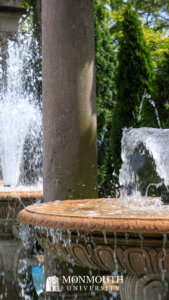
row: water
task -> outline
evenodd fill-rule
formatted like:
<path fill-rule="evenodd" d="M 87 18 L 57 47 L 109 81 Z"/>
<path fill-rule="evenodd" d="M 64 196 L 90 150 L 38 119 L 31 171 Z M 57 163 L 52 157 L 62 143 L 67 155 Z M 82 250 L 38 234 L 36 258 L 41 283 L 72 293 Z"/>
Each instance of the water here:
<path fill-rule="evenodd" d="M 21 231 L 21 236 L 24 242 L 23 244 L 19 238 L 19 234 L 13 237 L 14 229 L 16 234 L 18 226 L 16 219 L 16 211 L 18 202 L 23 206 L 29 203 L 20 197 L 20 193 L 25 194 L 27 198 L 31 197 L 31 193 L 35 192 L 33 199 L 39 200 L 36 191 L 42 192 L 42 110 L 40 98 L 37 92 L 36 83 L 41 81 L 41 73 L 34 71 L 32 65 L 35 65 L 41 58 L 38 44 L 31 29 L 32 24 L 29 17 L 24 16 L 24 21 L 20 20 L 19 33 L 10 40 L 5 40 L 5 50 L 0 48 L 0 180 L 3 180 L 5 187 L 0 185 L 0 192 L 1 196 L 0 207 L 1 216 L 0 227 L 0 299 L 7 300 L 21 299 L 30 300 L 38 299 L 39 294 L 43 288 L 43 282 L 44 270 L 43 263 L 39 258 L 43 251 L 36 241 L 34 233 L 30 230 Z M 7 201 L 8 212 L 3 215 L 2 213 Z"/>
<path fill-rule="evenodd" d="M 123 133 L 122 142 L 122 155 L 121 153 L 122 161 L 122 165 L 120 171 L 119 179 L 120 185 L 131 193 L 133 188 L 135 194 L 139 194 L 139 179 L 137 171 L 143 167 L 144 167 L 146 150 L 152 159 L 155 166 L 156 172 L 159 178 L 158 184 L 164 184 L 168 189 L 169 183 L 169 162 L 168 164 L 169 150 L 168 146 L 169 138 L 169 129 L 148 128 L 136 128 L 124 129 Z"/>
<path fill-rule="evenodd" d="M 5 78 L 1 87 L 0 98 L 0 163 L 2 171 L 2 175 L 5 185 L 11 185 L 15 186 L 21 183 L 29 183 L 28 177 L 32 178 L 30 183 L 34 183 L 40 181 L 42 170 L 42 120 L 41 105 L 35 97 L 36 95 L 33 90 L 31 91 L 26 89 L 27 81 L 30 80 L 34 81 L 34 74 L 30 71 L 28 76 L 26 68 L 26 63 L 29 63 L 31 52 L 30 50 L 32 46 L 32 34 L 27 32 L 23 33 L 21 29 L 23 25 L 21 26 L 20 30 L 15 40 L 9 40 L 7 44 L 7 50 L 6 71 L 4 76 L 2 67 L 0 71 L 1 78 Z M 26 22 L 25 27 L 29 25 Z"/>
<path fill-rule="evenodd" d="M 155 102 L 152 100 L 150 95 L 146 94 L 144 94 L 142 98 L 142 100 L 140 104 L 139 112 L 138 117 L 138 121 L 142 120 L 141 119 L 141 115 L 143 106 L 145 99 L 148 99 L 149 103 L 153 106 L 157 122 L 157 123 L 160 129 L 161 127 L 161 123 L 158 110 L 157 110 Z"/>
<path fill-rule="evenodd" d="M 41 115 L 37 108 L 26 99 L 20 97 L 19 94 L 19 99 L 13 94 L 9 95 L 8 91 L 7 94 L 3 94 L 4 99 L 1 98 L 0 105 L 0 141 L 1 139 L 0 148 L 0 158 L 3 177 L 4 183 L 6 185 L 11 185 L 16 186 L 19 182 L 20 177 L 22 170 L 21 171 L 22 160 L 26 158 L 23 153 L 24 145 L 26 138 L 29 136 L 33 144 L 33 137 L 39 134 L 40 130 Z M 12 95 L 14 98 L 13 100 Z"/>
<path fill-rule="evenodd" d="M 34 87 L 28 91 L 26 87 L 28 79 L 34 84 L 34 75 L 32 71 L 28 73 L 25 69 L 25 64 L 29 63 L 31 56 L 32 35 L 27 32 L 23 34 L 20 31 L 16 41 L 8 41 L 7 71 L 5 75 L 6 80 L 1 88 L 0 99 L 0 161 L 4 183 L 6 185 L 17 186 L 21 184 L 37 183 L 41 181 L 42 141 L 42 125 L 41 106 L 36 97 L 36 93 Z M 90 218 L 99 217 L 101 213 L 107 218 L 111 217 L 112 213 L 120 216 L 122 206 L 127 217 L 131 217 L 130 209 L 134 207 L 133 217 L 137 214 L 137 210 L 144 206 L 146 210 L 141 213 L 145 216 L 145 211 L 148 215 L 152 215 L 152 210 L 158 207 L 162 210 L 156 212 L 155 216 L 165 213 L 164 212 L 159 199 L 149 200 L 143 197 L 141 205 L 138 203 L 140 194 L 137 188 L 139 184 L 136 172 L 138 168 L 145 162 L 136 156 L 132 161 L 133 154 L 137 147 L 142 144 L 152 157 L 155 163 L 157 173 L 161 179 L 160 185 L 163 181 L 168 188 L 169 184 L 169 169 L 167 165 L 168 152 L 167 151 L 167 144 L 169 137 L 169 130 L 163 131 L 159 129 L 146 128 L 125 130 L 122 142 L 122 156 L 123 164 L 120 173 L 120 182 L 123 187 L 135 186 L 135 195 L 139 196 L 127 201 L 121 198 L 118 206 L 109 199 L 104 199 L 104 205 L 101 212 L 100 207 L 88 207 L 85 212 Z M 42 250 L 39 252 L 35 239 L 34 232 L 28 227 L 21 228 L 20 232 L 23 243 L 21 249 L 17 246 L 15 265 L 17 276 L 17 284 L 19 288 L 19 296 L 23 299 L 36 299 L 43 289 L 44 279 L 44 269 L 43 264 L 37 258 Z M 50 238 L 52 244 L 62 243 L 65 249 L 70 247 L 72 242 L 72 233 L 69 229 L 65 232 L 59 229 L 41 228 L 36 227 L 35 230 L 39 230 Z M 86 233 L 78 232 L 76 242 L 77 244 L 81 242 L 88 245 L 88 251 L 91 252 L 96 245 L 93 237 L 91 233 Z M 118 274 L 118 258 L 117 256 L 118 238 L 115 232 L 114 237 L 113 257 L 115 264 L 115 270 Z M 103 234 L 104 246 L 108 247 L 108 239 L 104 230 Z M 3 294 L 0 290 L 1 299 L 8 297 L 8 291 L 6 287 Z M 166 240 L 164 235 L 163 247 L 164 259 L 166 254 Z M 82 211 L 84 214 L 83 203 L 79 203 L 78 214 Z M 140 233 L 140 246 L 143 250 L 143 237 Z M 159 126 L 160 122 L 154 103 L 150 103 L 154 106 Z M 128 244 L 129 236 L 126 232 L 125 236 L 126 244 Z M 70 211 L 76 214 L 77 208 L 76 204 L 76 212 L 72 206 Z M 3 70 L 0 70 L 0 73 L 4 79 Z M 15 187 L 12 191 L 18 191 Z M 37 277 L 39 273 L 41 277 Z M 43 279 L 39 282 L 39 278 Z M 35 294 L 35 286 L 37 291 Z"/>
<path fill-rule="evenodd" d="M 146 247 L 144 251 L 144 237 L 142 234 L 138 234 L 139 240 L 140 238 L 140 243 L 139 247 L 142 251 L 145 262 L 145 272 L 146 276 L 144 275 L 135 275 L 135 283 L 141 285 L 142 289 L 136 288 L 135 289 L 138 298 L 141 292 L 142 299 L 146 300 L 147 299 L 144 294 L 144 288 L 146 291 L 146 286 L 152 282 L 152 285 L 156 288 L 157 292 L 163 300 L 169 299 L 162 296 L 168 296 L 168 287 L 165 275 L 164 260 L 166 256 L 167 235 L 163 235 L 163 239 L 161 239 L 161 250 L 163 251 L 163 255 L 160 263 L 159 259 L 159 266 L 162 272 L 159 274 L 147 274 L 148 271 L 146 267 L 147 258 L 144 254 L 147 248 Z M 52 239 L 53 246 L 61 241 L 67 247 L 70 242 L 70 234 L 68 230 L 63 230 L 62 236 L 60 230 L 54 229 L 52 230 L 48 228 L 36 227 L 35 226 L 35 230 L 39 230 L 43 233 L 48 235 L 48 237 Z M 108 276 L 118 276 L 118 267 L 117 258 L 119 257 L 116 251 L 119 246 L 117 246 L 118 237 L 115 233 L 114 238 L 110 239 L 112 243 L 111 246 L 109 244 L 108 247 L 112 247 L 113 251 L 113 257 L 115 264 L 116 270 L 112 274 Z M 88 243 L 92 249 L 92 242 L 91 244 L 92 239 L 90 238 L 91 232 L 85 232 L 85 236 L 90 237 L 86 243 L 86 237 L 84 237 L 84 233 L 79 232 L 77 235 L 78 243 L 83 241 L 84 244 Z M 29 230 L 26 225 L 23 233 L 22 232 L 22 237 L 25 241 L 28 235 Z M 113 293 L 113 299 L 122 299 L 117 294 Z M 151 299 L 155 300 L 157 299 L 153 293 L 151 296 L 151 290 L 150 291 Z M 127 285 L 132 291 L 132 287 L 128 281 L 127 281 Z M 149 259 L 152 254 L 152 261 L 155 253 L 151 251 Z M 28 265 L 30 266 L 30 259 L 25 259 Z M 69 266 L 69 274 L 73 276 L 71 272 L 71 268 Z M 125 282 L 120 285 L 123 291 L 123 285 L 126 284 Z M 110 294 L 109 296 L 102 299 L 110 299 Z M 107 244 L 103 243 L 102 247 L 103 249 L 103 244 L 107 248 Z M 91 269 L 89 276 L 93 275 Z M 163 289 L 161 291 L 160 285 L 163 285 Z M 136 251 L 139 249 L 137 244 Z M 94 293 L 93 295 L 93 299 L 98 299 L 94 297 Z M 34 298 L 29 297 L 29 300 Z M 23 268 L 21 272 L 23 275 Z M 27 288 L 24 286 L 24 290 Z M 31 236 L 31 232 L 29 235 Z M 128 299 L 132 299 L 131 297 Z M 104 235 L 103 238 L 104 241 Z M 139 266 L 139 260 L 138 263 Z M 57 246 L 55 249 L 56 250 Z M 124 276 L 123 279 L 124 281 Z"/>

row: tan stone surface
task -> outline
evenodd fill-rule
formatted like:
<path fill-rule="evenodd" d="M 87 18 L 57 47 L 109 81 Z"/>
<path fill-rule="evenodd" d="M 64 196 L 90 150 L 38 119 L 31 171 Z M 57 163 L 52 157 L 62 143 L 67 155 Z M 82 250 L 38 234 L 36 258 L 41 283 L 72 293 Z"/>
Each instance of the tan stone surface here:
<path fill-rule="evenodd" d="M 24 223 L 35 225 L 64 229 L 89 231 L 125 232 L 140 233 L 169 233 L 169 206 L 159 205 L 161 206 L 150 208 L 152 206 L 141 208 L 129 208 L 118 199 L 97 199 L 77 200 L 57 201 L 30 206 L 21 211 L 18 215 L 18 220 Z M 152 204 L 154 200 L 153 198 L 146 199 Z"/>
<path fill-rule="evenodd" d="M 5 199 L 22 198 L 30 198 L 35 197 L 39 198 L 43 197 L 43 191 L 41 190 L 33 190 L 27 189 L 29 190 L 23 190 L 13 189 L 11 188 L 10 190 L 3 188 L 5 189 L 0 190 L 0 201 L 1 199 Z"/>
<path fill-rule="evenodd" d="M 43 195 L 43 194 L 42 190 L 33 190 L 27 189 L 20 190 L 17 188 L 0 188 L 0 238 L 2 237 L 6 237 L 11 236 L 13 226 L 16 221 L 16 217 L 19 211 L 23 209 L 24 207 L 32 204 L 37 202 L 37 200 L 42 201 Z"/>
<path fill-rule="evenodd" d="M 134 234 L 130 233 L 126 239 L 126 234 L 122 233 L 106 233 L 106 236 L 101 232 L 88 233 L 73 231 L 70 239 L 70 232 L 63 231 L 58 239 L 57 229 L 54 234 L 52 231 L 46 233 L 41 229 L 36 231 L 37 238 L 42 247 L 53 256 L 59 259 L 70 263 L 74 263 L 80 266 L 112 272 L 116 270 L 122 274 L 130 273 L 139 274 L 162 274 L 169 275 L 169 247 L 168 236 L 164 237 L 161 233 L 157 236 L 152 235 L 148 236 L 145 234 Z M 163 241 L 167 238 L 166 242 Z"/>
<path fill-rule="evenodd" d="M 24 223 L 52 228 L 56 228 L 56 230 L 45 230 L 36 228 L 36 232 L 38 240 L 42 247 L 53 256 L 58 259 L 85 267 L 97 269 L 104 271 L 118 271 L 124 274 L 128 273 L 141 274 L 162 274 L 169 275 L 169 244 L 168 240 L 169 226 L 169 206 L 160 205 L 160 200 L 157 207 L 152 205 L 156 200 L 152 198 L 147 198 L 147 207 L 137 207 L 133 206 L 128 208 L 129 201 L 122 201 L 119 199 L 99 199 L 77 200 L 57 201 L 50 203 L 44 203 L 30 206 L 21 211 L 18 215 L 18 220 Z"/>

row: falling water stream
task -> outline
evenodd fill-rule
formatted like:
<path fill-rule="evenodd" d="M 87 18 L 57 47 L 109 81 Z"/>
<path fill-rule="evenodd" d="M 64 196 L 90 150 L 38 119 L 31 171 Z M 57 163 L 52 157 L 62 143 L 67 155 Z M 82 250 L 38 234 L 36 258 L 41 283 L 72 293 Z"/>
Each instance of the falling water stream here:
<path fill-rule="evenodd" d="M 40 55 L 39 48 L 31 29 L 30 19 L 24 17 L 24 21 L 20 20 L 19 30 L 16 36 L 6 42 L 6 53 L 5 70 L 0 63 L 0 162 L 0 181 L 3 181 L 4 186 L 0 186 L 0 192 L 11 192 L 17 195 L 18 191 L 34 191 L 35 189 L 42 190 L 42 106 L 37 96 L 35 85 L 35 77 L 32 67 L 34 60 L 40 60 Z M 10 199 L 7 199 L 8 211 L 6 219 L 1 218 L 0 227 L 0 299 L 5 300 L 23 299 L 28 300 L 37 299 L 38 293 L 43 291 L 42 279 L 36 291 L 37 279 L 36 269 L 42 270 L 41 275 L 43 279 L 43 263 L 38 260 L 40 251 L 35 244 L 36 240 L 34 234 L 27 229 L 23 238 L 23 245 L 18 237 L 12 238 L 13 230 L 18 228 L 18 224 L 13 224 L 16 213 L 16 207 L 10 203 Z M 36 74 L 36 80 L 41 81 L 41 74 Z M 22 199 L 16 196 L 18 202 L 23 206 Z M 36 51 L 36 55 L 32 56 L 32 49 Z M 5 57 L 0 57 L 1 62 Z M 23 231 L 21 229 L 21 237 Z M 5 230 L 5 238 L 3 235 Z M 3 204 L 3 199 L 0 200 Z"/>
<path fill-rule="evenodd" d="M 24 170 L 24 162 L 28 160 L 28 154 L 29 156 L 29 166 L 27 162 L 27 169 L 31 168 L 36 166 L 36 171 L 39 177 L 41 173 L 42 147 L 41 137 L 42 135 L 42 120 L 41 105 L 35 97 L 35 93 L 33 91 L 28 93 L 25 87 L 28 80 L 33 80 L 33 71 L 31 76 L 31 69 L 29 75 L 28 79 L 26 75 L 25 65 L 30 55 L 32 40 L 32 34 L 28 32 L 24 33 L 20 30 L 16 40 L 12 41 L 9 39 L 7 49 L 7 59 L 6 63 L 7 67 L 5 75 L 6 80 L 3 83 L 0 94 L 0 163 L 2 171 L 2 176 L 4 181 L 4 185 L 11 186 L 15 186 L 26 181 L 25 174 L 29 170 Z M 4 74 L 1 68 L 0 75 Z M 30 151 L 33 154 L 30 156 Z"/>

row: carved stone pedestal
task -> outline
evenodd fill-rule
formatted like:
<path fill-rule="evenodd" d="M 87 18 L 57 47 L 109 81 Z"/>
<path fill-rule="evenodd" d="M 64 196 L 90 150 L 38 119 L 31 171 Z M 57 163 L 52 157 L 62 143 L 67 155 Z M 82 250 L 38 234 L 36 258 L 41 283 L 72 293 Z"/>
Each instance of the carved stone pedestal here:
<path fill-rule="evenodd" d="M 120 285 L 120 288 L 121 300 L 168 300 L 169 298 L 169 278 L 168 276 L 163 278 L 161 275 L 141 275 L 129 274 L 124 278 L 124 283 Z"/>
<path fill-rule="evenodd" d="M 121 288 L 122 300 L 165 300 L 169 299 L 168 285 L 169 267 L 169 207 L 159 206 L 158 210 L 149 210 L 145 208 L 141 210 L 130 209 L 118 199 L 89 199 L 87 200 L 74 200 L 39 204 L 28 207 L 19 213 L 18 220 L 27 224 L 36 225 L 36 231 L 38 240 L 42 247 L 53 256 L 63 261 L 98 270 L 109 272 L 117 272 L 124 275 L 131 274 L 136 274 L 127 276 L 124 283 Z M 146 199 L 151 203 L 153 199 Z"/>

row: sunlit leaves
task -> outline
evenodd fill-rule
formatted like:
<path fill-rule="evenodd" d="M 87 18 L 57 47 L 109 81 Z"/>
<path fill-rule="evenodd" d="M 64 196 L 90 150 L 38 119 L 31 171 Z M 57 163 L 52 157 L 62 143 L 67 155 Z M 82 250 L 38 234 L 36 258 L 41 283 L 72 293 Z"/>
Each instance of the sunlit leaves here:
<path fill-rule="evenodd" d="M 128 0 L 130 1 L 122 0 L 111 0 L 112 16 L 111 30 L 112 38 L 112 42 L 118 47 L 120 39 L 122 35 L 121 25 L 123 21 L 123 14 L 125 9 L 127 5 L 131 5 L 132 9 L 136 11 L 142 23 L 143 32 L 149 48 L 152 53 L 152 56 L 155 66 L 162 58 L 163 53 L 168 49 L 169 45 L 168 31 L 169 29 L 169 0 Z"/>

